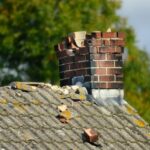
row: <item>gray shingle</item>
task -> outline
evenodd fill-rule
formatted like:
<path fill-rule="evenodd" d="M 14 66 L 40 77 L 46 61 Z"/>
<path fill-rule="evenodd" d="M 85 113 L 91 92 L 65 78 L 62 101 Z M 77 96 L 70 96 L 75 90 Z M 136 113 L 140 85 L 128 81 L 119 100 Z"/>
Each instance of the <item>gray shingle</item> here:
<path fill-rule="evenodd" d="M 113 149 L 117 150 L 121 149 L 133 149 L 137 150 L 143 149 L 147 150 L 150 149 L 150 129 L 147 124 L 141 119 L 137 113 L 133 114 L 128 112 L 125 105 L 123 106 L 116 105 L 114 106 L 99 106 L 95 104 L 91 103 L 87 101 L 81 101 L 75 102 L 70 98 L 61 99 L 59 92 L 53 90 L 48 87 L 37 87 L 37 90 L 33 92 L 25 92 L 18 89 L 12 89 L 9 87 L 1 87 L 0 90 L 0 149 L 6 149 L 10 150 L 17 149 L 21 150 L 32 149 L 49 149 L 56 150 L 60 149 L 65 150 L 69 149 L 94 150 L 101 149 L 106 150 Z M 63 103 L 68 106 L 68 108 L 71 112 L 73 118 L 66 124 L 61 123 L 57 117 L 59 113 L 57 107 Z M 84 141 L 83 134 L 84 128 L 92 128 L 96 130 L 99 134 L 99 139 L 95 145 Z M 139 119 L 142 122 L 138 122 Z"/>

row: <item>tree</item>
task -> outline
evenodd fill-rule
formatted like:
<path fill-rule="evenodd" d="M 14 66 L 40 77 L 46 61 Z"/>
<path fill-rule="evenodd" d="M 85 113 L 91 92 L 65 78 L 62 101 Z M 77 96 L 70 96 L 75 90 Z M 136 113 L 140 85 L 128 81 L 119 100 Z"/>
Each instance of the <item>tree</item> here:
<path fill-rule="evenodd" d="M 29 0 L 31 1 L 23 0 L 20 1 L 16 0 L 1 0 L 0 3 L 0 68 L 0 74 L 1 84 L 6 84 L 14 80 L 22 80 L 45 81 L 59 84 L 58 69 L 58 64 L 55 52 L 54 51 L 54 45 L 58 43 L 62 37 L 66 36 L 68 33 L 79 30 L 85 30 L 89 31 L 98 30 L 106 31 L 106 29 L 110 27 L 115 30 L 123 31 L 127 33 L 126 38 L 126 42 L 129 56 L 124 68 L 125 76 L 125 84 L 126 98 L 140 110 L 140 113 L 144 115 L 147 120 L 149 119 L 150 112 L 144 113 L 143 108 L 148 110 L 147 106 L 150 106 L 150 92 L 148 92 L 150 88 L 149 77 L 150 73 L 149 64 L 150 60 L 146 52 L 139 49 L 136 45 L 134 31 L 127 23 L 126 19 L 119 16 L 116 12 L 121 6 L 121 0 L 92 0 L 88 1 L 84 0 L 78 0 L 74 1 L 68 0 Z"/>

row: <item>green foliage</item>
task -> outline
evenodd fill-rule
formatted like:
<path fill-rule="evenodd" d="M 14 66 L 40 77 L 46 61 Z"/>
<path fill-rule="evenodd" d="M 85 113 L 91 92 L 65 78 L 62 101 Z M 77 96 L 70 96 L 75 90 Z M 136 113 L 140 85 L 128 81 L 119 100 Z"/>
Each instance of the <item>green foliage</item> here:
<path fill-rule="evenodd" d="M 78 30 L 86 30 L 90 31 L 96 29 L 105 29 L 120 19 L 115 14 L 116 9 L 119 8 L 120 4 L 112 1 L 108 3 L 107 1 L 103 0 L 92 0 L 88 1 L 82 0 L 78 0 L 74 1 L 66 0 L 63 1 L 59 0 L 54 1 L 50 0 L 32 0 L 28 1 L 24 0 L 19 1 L 15 0 L 6 0 L 1 2 L 0 7 L 0 54 L 1 52 L 0 60 L 1 68 L 4 73 L 3 68 L 7 68 L 12 71 L 16 71 L 15 75 L 8 71 L 6 76 L 3 79 L 1 76 L 1 83 L 4 84 L 8 83 L 13 80 L 24 80 L 49 81 L 49 80 L 53 83 L 58 83 L 58 72 L 57 61 L 53 46 L 64 36 L 71 32 Z"/>
<path fill-rule="evenodd" d="M 136 46 L 135 35 L 132 28 L 128 26 L 126 20 L 117 15 L 116 11 L 120 8 L 121 4 L 120 0 L 88 0 L 90 1 L 82 0 L 29 0 L 31 1 L 23 0 L 0 0 L 0 5 L 0 78 L 1 84 L 7 84 L 14 80 L 49 81 L 58 85 L 59 80 L 58 73 L 58 64 L 55 52 L 53 47 L 65 36 L 69 33 L 74 31 L 81 30 L 91 31 L 96 30 L 101 30 L 105 31 L 109 27 L 126 32 L 127 34 L 126 42 L 128 50 L 129 56 L 124 68 L 125 76 L 125 87 L 126 97 L 150 123 L 150 112 L 148 108 L 150 107 L 150 82 L 149 78 L 150 74 L 150 70 L 149 66 L 150 60 L 146 52 L 142 51 Z"/>

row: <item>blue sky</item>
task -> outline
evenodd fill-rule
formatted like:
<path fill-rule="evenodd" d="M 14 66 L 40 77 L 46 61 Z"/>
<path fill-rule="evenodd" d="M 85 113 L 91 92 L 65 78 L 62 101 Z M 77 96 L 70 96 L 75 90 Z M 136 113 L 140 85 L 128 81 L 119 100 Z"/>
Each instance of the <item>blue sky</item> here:
<path fill-rule="evenodd" d="M 137 37 L 137 43 L 139 47 L 144 48 L 150 53 L 150 0 L 122 0 L 122 7 L 120 11 L 119 9 L 119 14 L 128 18 L 128 22 L 135 30 Z"/>

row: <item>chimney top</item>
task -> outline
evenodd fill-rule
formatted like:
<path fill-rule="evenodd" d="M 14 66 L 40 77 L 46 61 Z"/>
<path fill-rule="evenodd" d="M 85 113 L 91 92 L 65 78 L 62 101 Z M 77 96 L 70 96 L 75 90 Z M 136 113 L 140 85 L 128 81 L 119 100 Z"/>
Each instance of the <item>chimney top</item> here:
<path fill-rule="evenodd" d="M 123 73 L 122 69 L 123 65 L 122 55 L 124 51 L 124 44 L 125 46 L 124 40 L 125 36 L 124 33 L 118 32 L 112 32 L 110 28 L 106 31 L 108 32 L 94 31 L 89 34 L 86 33 L 86 31 L 73 32 L 66 37 L 64 41 L 55 46 L 55 50 L 56 50 L 59 61 L 60 79 L 61 86 L 66 85 L 79 84 L 86 87 L 89 92 L 96 98 L 106 99 L 113 98 L 123 98 Z"/>

